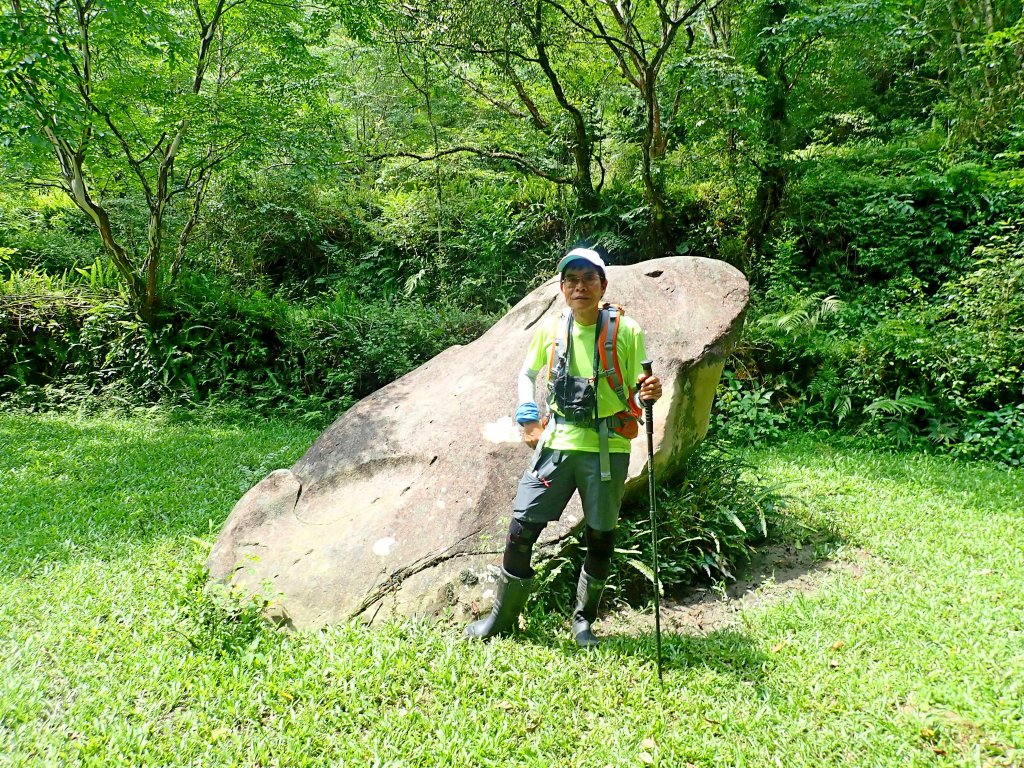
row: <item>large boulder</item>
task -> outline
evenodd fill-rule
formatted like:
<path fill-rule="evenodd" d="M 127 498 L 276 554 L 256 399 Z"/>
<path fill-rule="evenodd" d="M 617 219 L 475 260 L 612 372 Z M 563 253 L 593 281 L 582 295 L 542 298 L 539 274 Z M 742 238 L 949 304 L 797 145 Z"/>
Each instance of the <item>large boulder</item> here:
<path fill-rule="evenodd" d="M 277 469 L 250 490 L 234 507 L 206 563 L 212 577 L 271 600 L 272 617 L 294 627 L 316 627 L 349 619 L 444 614 L 461 621 L 489 607 L 517 483 L 531 454 L 511 417 L 517 405 L 515 379 L 529 342 L 539 323 L 552 321 L 564 305 L 554 277 L 527 296 L 488 332 L 469 345 L 450 348 L 414 371 L 354 405 L 335 422 L 291 469 Z M 721 261 L 676 256 L 608 270 L 608 300 L 621 304 L 645 328 L 648 350 L 666 393 L 654 408 L 655 464 L 659 478 L 670 475 L 706 433 L 714 392 L 725 360 L 740 333 L 749 287 L 741 273 Z M 546 528 L 534 555 L 538 564 L 558 553 L 583 522 L 577 496 L 560 520 Z M 632 447 L 627 494 L 646 490 L 647 449 L 643 431 Z"/>

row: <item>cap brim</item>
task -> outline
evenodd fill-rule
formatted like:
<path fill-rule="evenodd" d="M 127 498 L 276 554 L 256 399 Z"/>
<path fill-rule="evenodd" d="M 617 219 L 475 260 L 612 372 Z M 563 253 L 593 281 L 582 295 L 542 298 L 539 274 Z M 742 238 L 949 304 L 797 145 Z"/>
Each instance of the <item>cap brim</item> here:
<path fill-rule="evenodd" d="M 606 266 L 599 254 L 589 249 L 577 248 L 566 254 L 559 262 L 556 269 L 556 274 L 561 274 L 570 263 L 577 261 L 583 261 L 599 269 L 603 272 Z"/>

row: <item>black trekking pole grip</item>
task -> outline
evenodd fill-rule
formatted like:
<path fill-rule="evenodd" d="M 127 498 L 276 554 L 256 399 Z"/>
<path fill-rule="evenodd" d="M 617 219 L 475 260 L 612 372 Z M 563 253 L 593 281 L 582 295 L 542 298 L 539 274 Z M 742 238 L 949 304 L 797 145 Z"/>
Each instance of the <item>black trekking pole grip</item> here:
<path fill-rule="evenodd" d="M 654 595 L 658 680 L 660 685 L 663 679 L 660 618 L 660 584 L 658 554 L 658 540 L 656 514 L 656 493 L 654 467 L 653 427 L 653 401 L 644 400 L 645 417 L 648 448 L 648 478 L 650 505 L 650 515 L 653 561 Z M 647 377 L 653 376 L 653 362 L 649 359 L 641 362 L 644 373 Z"/>
<path fill-rule="evenodd" d="M 653 401 L 642 400 L 645 411 L 646 430 L 649 438 L 653 439 Z M 652 360 L 648 359 L 641 362 L 642 369 L 646 377 L 653 377 L 653 364 Z"/>

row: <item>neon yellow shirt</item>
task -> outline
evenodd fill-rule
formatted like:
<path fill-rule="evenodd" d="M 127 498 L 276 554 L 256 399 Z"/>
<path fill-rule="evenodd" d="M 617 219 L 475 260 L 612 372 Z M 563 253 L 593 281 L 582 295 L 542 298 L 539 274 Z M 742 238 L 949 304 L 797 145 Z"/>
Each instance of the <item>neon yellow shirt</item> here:
<path fill-rule="evenodd" d="M 642 361 L 647 358 L 643 331 L 632 317 L 621 313 L 616 345 L 619 363 L 624 379 L 624 386 L 635 388 L 637 380 L 642 373 Z M 571 331 L 572 341 L 569 365 L 571 375 L 586 378 L 594 378 L 593 358 L 597 325 L 583 325 L 574 321 Z M 559 423 L 545 441 L 545 445 L 554 449 L 594 452 L 600 451 L 598 432 L 593 426 Z M 554 323 L 543 323 L 536 333 L 528 349 L 524 366 L 533 371 L 547 370 L 559 323 L 557 317 Z M 601 379 L 597 390 L 598 412 L 599 417 L 612 415 L 626 408 L 605 377 Z M 630 441 L 612 432 L 609 441 L 609 451 L 613 453 L 630 453 Z"/>

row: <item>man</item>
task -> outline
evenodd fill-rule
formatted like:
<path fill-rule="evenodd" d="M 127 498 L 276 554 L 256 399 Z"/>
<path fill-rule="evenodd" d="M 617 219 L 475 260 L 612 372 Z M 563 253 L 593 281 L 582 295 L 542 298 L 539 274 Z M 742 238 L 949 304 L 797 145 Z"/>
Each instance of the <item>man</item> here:
<path fill-rule="evenodd" d="M 574 491 L 579 491 L 585 514 L 586 557 L 579 578 L 571 631 L 579 647 L 594 648 L 600 642 L 591 629 L 610 568 L 616 526 L 629 462 L 630 439 L 637 434 L 638 401 L 656 401 L 663 394 L 659 379 L 643 375 L 641 362 L 646 359 L 644 336 L 637 322 L 601 302 L 608 286 L 603 258 L 594 250 L 575 247 L 559 262 L 560 286 L 567 308 L 555 324 L 543 323 L 530 345 L 518 382 L 520 403 L 515 417 L 523 429 L 524 441 L 535 450 L 533 460 L 520 481 L 508 533 L 494 606 L 490 615 L 467 626 L 467 637 L 485 639 L 512 631 L 528 596 L 534 572 L 530 564 L 533 547 L 547 523 L 559 519 Z M 548 421 L 542 424 L 534 392 L 536 378 L 541 368 L 549 368 Z M 639 383 L 638 394 L 627 382 Z"/>

